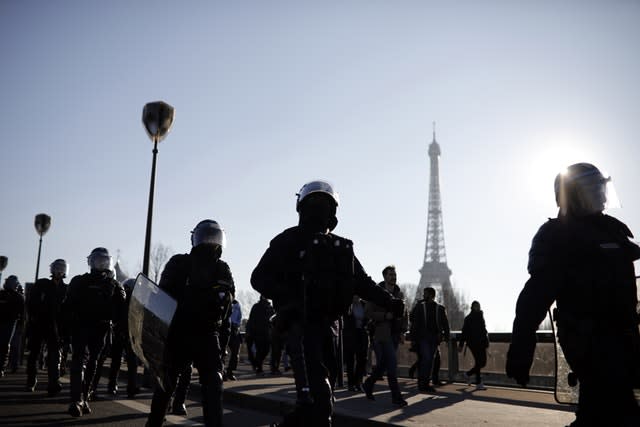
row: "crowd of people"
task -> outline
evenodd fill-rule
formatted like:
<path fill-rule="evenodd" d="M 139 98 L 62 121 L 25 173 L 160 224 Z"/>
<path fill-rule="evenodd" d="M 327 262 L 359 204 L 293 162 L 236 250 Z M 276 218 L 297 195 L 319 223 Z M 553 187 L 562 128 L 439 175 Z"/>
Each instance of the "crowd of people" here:
<path fill-rule="evenodd" d="M 331 426 L 335 390 L 345 369 L 348 390 L 374 400 L 375 382 L 386 376 L 393 406 L 403 407 L 407 405 L 398 381 L 398 348 L 408 338 L 417 357 L 409 375 L 417 374 L 417 392 L 434 393 L 440 382 L 440 345 L 452 338 L 446 308 L 438 302 L 435 288 L 424 287 L 423 298 L 407 308 L 393 264 L 382 269 L 382 282 L 376 283 L 365 271 L 354 253 L 353 242 L 332 232 L 337 225 L 338 193 L 325 181 L 312 181 L 301 187 L 296 204 L 300 223 L 275 236 L 251 275 L 251 284 L 261 297 L 251 308 L 245 327 L 244 339 L 249 362 L 257 376 L 265 376 L 264 363 L 270 353 L 270 374 L 281 375 L 280 365 L 292 370 L 296 389 L 296 406 L 277 426 Z M 556 199 L 561 213 L 543 226 L 534 239 L 529 262 L 530 278 L 519 297 L 505 373 L 524 386 L 528 383 L 537 329 L 550 305 L 556 300 L 558 336 L 575 381 L 581 385 L 575 426 L 604 425 L 637 425 L 639 411 L 631 390 L 640 383 L 637 358 L 640 354 L 636 287 L 633 261 L 640 258 L 640 249 L 628 239 L 632 235 L 623 223 L 603 214 L 608 180 L 591 164 L 576 164 L 556 179 Z M 98 246 L 88 256 L 89 272 L 73 277 L 67 286 L 68 264 L 60 258 L 50 264 L 51 278 L 38 280 L 25 295 L 17 276 L 8 276 L 0 293 L 0 366 L 2 377 L 17 327 L 25 319 L 28 355 L 26 389 L 34 393 L 38 384 L 38 365 L 46 348 L 47 394 L 54 397 L 62 391 L 60 380 L 70 350 L 70 415 L 78 417 L 92 413 L 89 402 L 96 397 L 102 363 L 108 354 L 112 359 L 107 392 L 118 394 L 117 377 L 124 354 L 128 366 L 127 396 L 132 399 L 141 391 L 136 381 L 139 364 L 129 339 L 128 310 L 135 282 L 132 278 L 121 284 L 115 278 L 109 250 Z M 216 220 L 199 221 L 191 233 L 191 252 L 172 256 L 165 266 L 158 285 L 177 302 L 164 347 L 146 426 L 162 426 L 167 411 L 186 416 L 185 400 L 193 367 L 198 369 L 205 426 L 222 426 L 222 382 L 236 380 L 242 336 L 243 316 L 229 265 L 221 259 L 227 236 Z M 480 303 L 474 300 L 457 339 L 459 352 L 470 351 L 475 364 L 463 375 L 480 390 L 485 389 L 480 370 L 486 365 L 489 339 Z M 610 412 L 593 403 L 600 398 L 616 409 L 612 424 Z M 618 345 L 614 351 L 598 350 L 612 337 Z M 603 374 L 602 366 L 617 368 L 615 375 Z M 606 291 L 610 298 L 603 308 L 600 293 Z M 375 355 L 375 365 L 370 369 L 369 348 Z M 18 361 L 12 359 L 7 370 L 15 371 Z M 594 315 L 606 310 L 606 321 Z"/>

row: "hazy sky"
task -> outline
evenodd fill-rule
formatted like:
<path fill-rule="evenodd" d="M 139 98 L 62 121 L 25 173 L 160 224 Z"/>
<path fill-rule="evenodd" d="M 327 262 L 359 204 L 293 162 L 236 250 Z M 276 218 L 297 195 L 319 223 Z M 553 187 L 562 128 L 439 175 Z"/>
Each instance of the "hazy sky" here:
<path fill-rule="evenodd" d="M 354 240 L 357 255 L 371 276 L 380 281 L 383 266 L 394 263 L 401 283 L 418 283 L 425 247 L 431 122 L 437 121 L 446 250 L 454 286 L 482 303 L 490 330 L 510 330 L 516 298 L 527 278 L 527 254 L 533 235 L 547 218 L 556 216 L 552 179 L 563 165 L 589 160 L 612 174 L 623 208 L 611 212 L 640 234 L 639 164 L 640 106 L 640 1 L 437 2 L 433 1 L 216 2 L 42 1 L 0 1 L 0 207 L 0 254 L 10 258 L 2 277 L 15 273 L 24 282 L 34 280 L 38 238 L 33 225 L 34 215 L 43 211 L 53 217 L 51 229 L 44 238 L 40 275 L 48 275 L 48 266 L 55 257 L 69 260 L 72 276 L 87 271 L 86 256 L 98 245 L 120 253 L 124 269 L 134 276 L 142 264 L 152 147 L 140 122 L 144 103 L 162 99 L 177 109 L 173 130 L 159 146 L 153 238 L 180 253 L 189 251 L 189 231 L 203 218 L 217 219 L 226 230 L 228 243 L 223 256 L 229 262 L 239 289 L 250 289 L 249 276 L 273 236 L 296 223 L 295 194 L 306 181 L 319 178 L 332 181 L 342 197 L 336 233 Z"/>

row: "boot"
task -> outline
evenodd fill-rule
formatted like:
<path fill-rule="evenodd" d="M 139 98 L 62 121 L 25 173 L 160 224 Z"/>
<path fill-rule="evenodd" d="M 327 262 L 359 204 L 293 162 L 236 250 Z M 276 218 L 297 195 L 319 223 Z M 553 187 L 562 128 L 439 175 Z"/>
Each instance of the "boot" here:
<path fill-rule="evenodd" d="M 184 402 L 176 402 L 174 401 L 172 405 L 171 413 L 174 415 L 187 416 L 187 413 L 186 406 Z"/>
<path fill-rule="evenodd" d="M 370 400 L 375 400 L 375 398 L 373 394 L 373 390 L 374 382 L 372 375 L 365 380 L 365 381 L 362 386 L 364 393 L 365 391 L 366 397 Z"/>
<path fill-rule="evenodd" d="M 36 388 L 37 384 L 37 379 L 33 378 L 34 379 L 30 379 L 27 381 L 26 390 L 28 392 L 34 392 Z"/>
<path fill-rule="evenodd" d="M 81 417 L 83 413 L 82 410 L 82 402 L 75 402 L 71 403 L 68 409 L 68 412 L 71 416 L 76 417 Z"/>
<path fill-rule="evenodd" d="M 48 396 L 51 397 L 55 396 L 61 392 L 62 388 L 61 383 L 57 382 L 53 382 L 49 384 L 48 389 Z"/>
<path fill-rule="evenodd" d="M 83 401 L 81 407 L 82 414 L 86 415 L 91 413 L 92 412 L 87 401 Z"/>
<path fill-rule="evenodd" d="M 419 378 L 418 381 L 418 389 L 420 392 L 427 393 L 434 393 L 435 389 L 431 386 L 429 384 L 429 380 L 424 378 Z"/>
<path fill-rule="evenodd" d="M 118 390 L 118 386 L 117 383 L 113 382 L 110 381 L 107 388 L 107 393 L 114 396 L 117 395 Z"/>
<path fill-rule="evenodd" d="M 234 375 L 232 370 L 227 370 L 226 375 L 226 380 L 236 381 L 237 379 L 238 378 Z"/>

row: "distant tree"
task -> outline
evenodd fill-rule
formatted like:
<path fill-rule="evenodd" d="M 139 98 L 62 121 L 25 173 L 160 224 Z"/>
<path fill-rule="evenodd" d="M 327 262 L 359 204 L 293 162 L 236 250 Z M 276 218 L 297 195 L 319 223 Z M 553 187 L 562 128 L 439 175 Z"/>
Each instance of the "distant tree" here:
<path fill-rule="evenodd" d="M 153 277 L 153 281 L 157 283 L 160 277 L 161 272 L 164 265 L 168 260 L 172 252 L 171 248 L 161 243 L 157 243 L 152 246 L 150 257 L 150 271 Z"/>
<path fill-rule="evenodd" d="M 415 297 L 417 288 L 417 284 L 407 283 L 401 284 L 399 286 L 404 295 L 405 299 L 405 304 L 408 310 L 412 309 L 416 302 Z"/>
<path fill-rule="evenodd" d="M 464 318 L 470 306 L 466 303 L 464 295 L 459 291 L 452 287 L 450 283 L 446 283 L 442 288 L 441 302 L 447 310 L 447 314 L 451 330 L 461 330 L 464 322 Z"/>

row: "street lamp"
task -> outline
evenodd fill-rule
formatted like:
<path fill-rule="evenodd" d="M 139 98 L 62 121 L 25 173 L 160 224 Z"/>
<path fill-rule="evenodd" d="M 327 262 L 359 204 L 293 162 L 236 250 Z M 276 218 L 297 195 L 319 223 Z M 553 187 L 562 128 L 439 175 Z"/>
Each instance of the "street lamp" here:
<path fill-rule="evenodd" d="M 5 269 L 8 263 L 8 258 L 5 256 L 0 256 L 0 280 L 1 282 L 2 274 L 3 270 Z"/>
<path fill-rule="evenodd" d="M 35 280 L 38 281 L 39 268 L 41 252 L 42 240 L 42 236 L 49 230 L 51 223 L 51 217 L 46 214 L 42 213 L 36 215 L 34 225 L 35 223 L 35 228 L 40 237 L 39 240 L 39 246 L 38 251 L 36 271 Z"/>
<path fill-rule="evenodd" d="M 150 256 L 150 248 L 154 194 L 156 169 L 157 145 L 166 135 L 169 131 L 173 123 L 175 111 L 173 107 L 162 101 L 157 101 L 146 104 L 143 109 L 142 120 L 146 131 L 149 137 L 154 144 L 149 197 L 148 211 L 146 229 L 144 254 L 143 263 L 143 273 L 148 276 Z"/>

